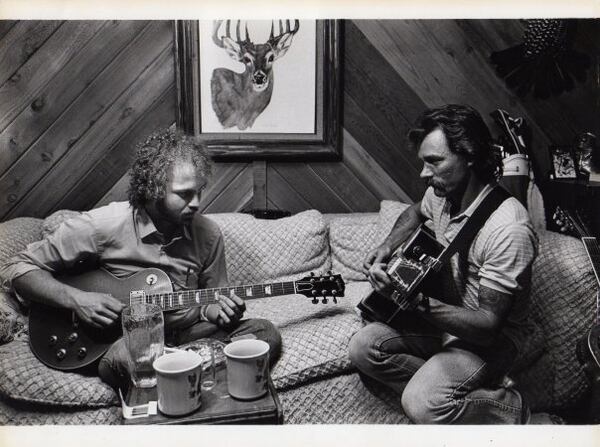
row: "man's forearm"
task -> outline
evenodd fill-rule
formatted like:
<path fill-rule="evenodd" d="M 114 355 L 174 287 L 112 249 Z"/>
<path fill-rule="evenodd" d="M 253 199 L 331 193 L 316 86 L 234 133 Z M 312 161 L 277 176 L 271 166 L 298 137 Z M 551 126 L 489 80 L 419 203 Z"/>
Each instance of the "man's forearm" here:
<path fill-rule="evenodd" d="M 26 299 L 56 307 L 73 309 L 74 305 L 73 294 L 77 292 L 77 289 L 62 283 L 54 278 L 50 272 L 41 269 L 28 272 L 13 280 L 13 287 L 18 294 Z"/>
<path fill-rule="evenodd" d="M 489 346 L 494 342 L 499 326 L 499 320 L 497 316 L 490 312 L 483 309 L 473 310 L 447 304 L 433 298 L 429 298 L 429 308 L 422 311 L 418 311 L 424 318 L 439 329 L 472 344 L 482 346 Z"/>
<path fill-rule="evenodd" d="M 421 201 L 413 204 L 400 215 L 396 221 L 390 233 L 386 238 L 384 243 L 389 245 L 392 251 L 396 250 L 412 233 L 424 220 L 424 218 L 420 211 Z"/>

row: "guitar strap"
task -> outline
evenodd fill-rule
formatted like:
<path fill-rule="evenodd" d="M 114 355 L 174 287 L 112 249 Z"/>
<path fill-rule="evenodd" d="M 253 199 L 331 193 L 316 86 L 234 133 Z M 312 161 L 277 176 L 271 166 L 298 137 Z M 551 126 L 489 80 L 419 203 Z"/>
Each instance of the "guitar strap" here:
<path fill-rule="evenodd" d="M 497 185 L 491 190 L 481 202 L 440 256 L 438 260 L 442 265 L 449 261 L 453 254 L 469 247 L 478 232 L 492 214 L 505 200 L 512 196 L 501 186 Z"/>

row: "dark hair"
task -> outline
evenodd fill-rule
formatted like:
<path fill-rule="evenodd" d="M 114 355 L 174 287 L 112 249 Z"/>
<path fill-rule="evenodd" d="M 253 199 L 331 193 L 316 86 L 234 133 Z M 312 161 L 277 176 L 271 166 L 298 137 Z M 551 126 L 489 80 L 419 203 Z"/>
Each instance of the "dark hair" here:
<path fill-rule="evenodd" d="M 204 177 L 210 176 L 211 164 L 205 148 L 193 137 L 187 136 L 182 132 L 173 128 L 164 128 L 153 133 L 143 142 L 138 144 L 136 156 L 130 171 L 130 180 L 128 192 L 128 198 L 131 205 L 135 208 L 140 208 L 149 202 L 163 198 L 165 194 L 168 174 L 171 167 L 176 161 L 189 161 L 195 166 L 197 173 Z"/>
<path fill-rule="evenodd" d="M 410 130 L 408 136 L 410 145 L 417 150 L 428 134 L 438 128 L 442 130 L 444 134 L 451 152 L 465 156 L 468 160 L 473 162 L 472 169 L 477 178 L 486 183 L 499 179 L 502 174 L 502 161 L 500 155 L 494 148 L 491 133 L 478 111 L 471 107 L 466 105 L 450 104 L 426 110 L 417 120 L 415 128 Z"/>

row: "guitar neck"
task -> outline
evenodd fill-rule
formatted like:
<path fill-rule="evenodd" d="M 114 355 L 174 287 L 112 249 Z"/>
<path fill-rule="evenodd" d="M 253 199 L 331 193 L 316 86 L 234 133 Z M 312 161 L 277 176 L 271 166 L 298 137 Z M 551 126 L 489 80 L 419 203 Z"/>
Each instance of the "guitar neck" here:
<path fill-rule="evenodd" d="M 137 300 L 159 305 L 165 311 L 182 309 L 211 304 L 216 303 L 218 295 L 223 295 L 228 297 L 234 294 L 243 299 L 248 300 L 297 293 L 295 281 L 288 282 L 280 282 L 250 285 L 215 288 L 192 290 L 183 290 L 175 292 L 152 294 L 145 294 L 140 297 L 131 297 L 129 300 L 133 302 Z"/>
<path fill-rule="evenodd" d="M 597 241 L 595 237 L 582 237 L 581 239 L 584 245 L 586 251 L 591 262 L 592 268 L 600 287 L 600 248 Z"/>

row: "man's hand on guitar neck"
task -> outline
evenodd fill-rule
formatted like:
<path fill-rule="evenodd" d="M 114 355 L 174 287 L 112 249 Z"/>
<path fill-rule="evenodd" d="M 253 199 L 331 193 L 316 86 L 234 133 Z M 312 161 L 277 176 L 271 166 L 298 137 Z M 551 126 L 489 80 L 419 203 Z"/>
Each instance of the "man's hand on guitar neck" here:
<path fill-rule="evenodd" d="M 219 301 L 215 304 L 210 304 L 206 311 L 206 318 L 211 322 L 218 325 L 220 327 L 226 328 L 238 322 L 242 317 L 246 308 L 244 301 L 236 295 L 233 294 L 229 297 L 220 294 L 217 299 Z"/>

